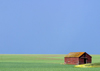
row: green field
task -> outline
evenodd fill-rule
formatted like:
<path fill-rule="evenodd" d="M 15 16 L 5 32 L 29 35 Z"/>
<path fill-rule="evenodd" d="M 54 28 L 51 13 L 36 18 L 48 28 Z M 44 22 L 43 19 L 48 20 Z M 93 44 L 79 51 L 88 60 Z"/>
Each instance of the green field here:
<path fill-rule="evenodd" d="M 75 68 L 74 65 L 66 65 L 62 64 L 64 63 L 64 56 L 66 55 L 56 54 L 51 54 L 53 55 L 49 54 L 17 54 L 19 55 L 15 54 L 0 54 L 0 71 L 100 71 L 100 68 Z M 91 55 L 92 57 L 92 63 L 100 63 L 100 55 Z"/>

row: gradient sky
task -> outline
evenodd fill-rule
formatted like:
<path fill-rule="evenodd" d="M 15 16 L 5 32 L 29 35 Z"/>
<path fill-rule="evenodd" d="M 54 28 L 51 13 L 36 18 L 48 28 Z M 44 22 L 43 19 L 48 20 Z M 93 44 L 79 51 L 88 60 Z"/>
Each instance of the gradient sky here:
<path fill-rule="evenodd" d="M 0 54 L 67 54 L 70 52 L 86 52 L 90 54 L 100 54 L 100 0 L 0 0 Z"/>

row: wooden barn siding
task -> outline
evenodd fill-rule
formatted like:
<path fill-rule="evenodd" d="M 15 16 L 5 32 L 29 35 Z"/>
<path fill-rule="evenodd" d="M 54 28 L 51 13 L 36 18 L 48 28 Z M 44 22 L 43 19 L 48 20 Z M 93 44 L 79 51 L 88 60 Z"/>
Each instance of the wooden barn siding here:
<path fill-rule="evenodd" d="M 91 63 L 91 59 L 92 59 L 90 55 L 86 54 L 87 59 L 87 63 Z"/>
<path fill-rule="evenodd" d="M 79 63 L 79 58 L 73 57 L 69 57 L 71 58 L 65 58 L 65 64 L 69 64 L 78 65 Z"/>
<path fill-rule="evenodd" d="M 84 64 L 84 59 L 83 58 L 79 58 L 79 64 Z"/>
<path fill-rule="evenodd" d="M 84 59 L 81 57 L 84 57 L 84 53 L 79 59 L 79 64 L 84 64 Z M 91 63 L 91 56 L 90 56 L 86 53 L 85 52 L 87 59 L 87 63 Z"/>
<path fill-rule="evenodd" d="M 83 54 L 79 59 L 79 64 L 84 64 L 84 59 L 82 58 L 80 58 L 85 56 Z"/>

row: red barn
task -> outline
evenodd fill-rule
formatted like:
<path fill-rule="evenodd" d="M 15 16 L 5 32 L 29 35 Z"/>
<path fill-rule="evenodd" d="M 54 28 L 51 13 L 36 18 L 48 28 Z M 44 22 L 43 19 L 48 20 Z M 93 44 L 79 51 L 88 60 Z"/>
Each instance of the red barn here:
<path fill-rule="evenodd" d="M 75 65 L 82 64 L 91 63 L 91 61 L 92 57 L 88 54 L 85 52 L 70 52 L 69 54 L 64 57 L 64 60 L 65 64 L 70 64 Z"/>

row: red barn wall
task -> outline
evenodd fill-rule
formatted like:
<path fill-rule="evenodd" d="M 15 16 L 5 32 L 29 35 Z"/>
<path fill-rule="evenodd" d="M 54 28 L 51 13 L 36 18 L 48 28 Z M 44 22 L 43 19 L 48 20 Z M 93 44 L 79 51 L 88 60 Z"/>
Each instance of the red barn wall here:
<path fill-rule="evenodd" d="M 87 58 L 86 63 L 91 63 L 91 56 L 86 53 L 84 54 L 80 57 L 79 58 L 79 64 L 84 64 L 84 55 L 86 54 L 85 58 L 86 57 Z"/>
<path fill-rule="evenodd" d="M 75 57 L 68 57 L 70 58 L 66 57 L 64 58 L 65 60 L 64 59 L 65 63 L 65 64 L 69 64 L 78 65 L 79 63 L 79 58 Z"/>
<path fill-rule="evenodd" d="M 91 63 L 91 59 L 92 57 L 90 55 L 86 54 L 87 59 L 87 63 Z"/>
<path fill-rule="evenodd" d="M 83 54 L 79 59 L 79 64 L 84 64 L 84 58 L 81 58 L 85 56 Z"/>

